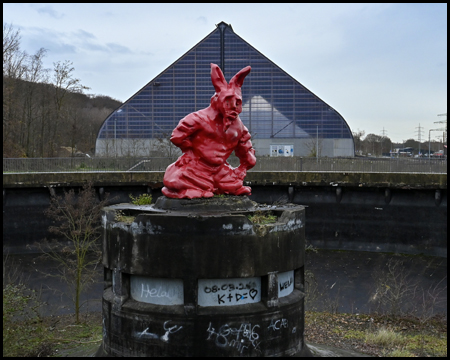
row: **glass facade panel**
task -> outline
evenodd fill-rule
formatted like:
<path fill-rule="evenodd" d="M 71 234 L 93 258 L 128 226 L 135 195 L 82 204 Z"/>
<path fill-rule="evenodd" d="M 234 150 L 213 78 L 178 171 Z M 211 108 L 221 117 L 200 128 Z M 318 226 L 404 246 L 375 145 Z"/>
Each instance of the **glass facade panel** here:
<path fill-rule="evenodd" d="M 246 78 L 242 89 L 243 101 L 243 110 L 240 117 L 255 139 L 302 138 L 317 137 L 335 139 L 353 139 L 350 129 L 345 120 L 333 109 L 245 41 L 233 32 L 231 27 L 222 22 L 217 28 L 179 59 L 141 89 L 105 120 L 98 134 L 98 139 L 112 139 L 139 138 L 144 139 L 168 137 L 181 119 L 188 114 L 207 107 L 214 92 L 210 77 L 210 63 L 216 63 L 222 68 L 227 82 L 240 70 L 249 65 L 253 68 L 250 75 Z"/>
<path fill-rule="evenodd" d="M 188 114 L 208 106 L 214 91 L 210 78 L 210 62 L 220 63 L 220 30 L 216 29 L 202 41 L 150 82 L 107 118 L 100 129 L 98 138 L 102 139 L 127 138 L 157 138 L 169 136 L 180 120 Z"/>

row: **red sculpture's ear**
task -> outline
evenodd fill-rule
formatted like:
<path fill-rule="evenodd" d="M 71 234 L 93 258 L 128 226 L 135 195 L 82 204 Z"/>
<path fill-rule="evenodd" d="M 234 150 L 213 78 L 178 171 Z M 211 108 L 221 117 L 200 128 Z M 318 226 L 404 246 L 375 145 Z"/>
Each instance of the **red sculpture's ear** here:
<path fill-rule="evenodd" d="M 216 92 L 217 93 L 227 88 L 227 83 L 221 70 L 218 65 L 211 63 L 211 79 Z"/>
<path fill-rule="evenodd" d="M 230 85 L 234 87 L 242 87 L 245 77 L 250 73 L 252 67 L 248 66 L 238 72 L 230 81 Z"/>

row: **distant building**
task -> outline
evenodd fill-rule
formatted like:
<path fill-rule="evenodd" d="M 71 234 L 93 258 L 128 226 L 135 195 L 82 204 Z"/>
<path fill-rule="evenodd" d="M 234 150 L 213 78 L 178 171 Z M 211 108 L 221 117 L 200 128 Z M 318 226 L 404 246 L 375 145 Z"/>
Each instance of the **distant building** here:
<path fill-rule="evenodd" d="M 230 25 L 222 22 L 214 30 L 185 54 L 152 80 L 111 114 L 107 117 L 98 133 L 95 152 L 97 156 L 166 156 L 171 147 L 167 139 L 180 120 L 188 114 L 207 107 L 214 92 L 210 76 L 210 63 L 217 63 L 222 70 L 227 81 L 240 70 L 249 64 L 252 68 L 250 75 L 246 78 L 242 89 L 243 103 L 243 110 L 240 117 L 251 133 L 253 144 L 258 156 L 302 156 L 315 155 L 318 149 L 319 156 L 354 156 L 354 140 L 349 126 L 340 114 L 236 34 Z"/>
<path fill-rule="evenodd" d="M 391 157 L 410 157 L 413 155 L 414 149 L 415 148 L 409 147 L 406 147 L 402 148 L 396 148 L 392 150 L 391 149 L 390 155 L 391 153 Z"/>

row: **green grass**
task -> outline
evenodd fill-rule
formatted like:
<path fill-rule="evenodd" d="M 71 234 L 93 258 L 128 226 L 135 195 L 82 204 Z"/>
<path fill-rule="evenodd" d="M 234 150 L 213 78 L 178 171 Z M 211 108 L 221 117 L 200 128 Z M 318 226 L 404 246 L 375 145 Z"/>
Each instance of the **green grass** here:
<path fill-rule="evenodd" d="M 375 333 L 367 332 L 365 339 L 367 343 L 372 344 L 378 345 L 386 347 L 400 346 L 405 344 L 407 340 L 403 335 L 390 329 L 384 328 L 379 328 Z"/>
<path fill-rule="evenodd" d="M 425 323 L 412 316 L 390 316 L 375 314 L 353 314 L 305 311 L 305 341 L 318 344 L 324 344 L 338 348 L 346 348 L 350 347 L 359 352 L 378 357 L 447 357 L 447 324 L 445 317 L 437 316 Z"/>
<path fill-rule="evenodd" d="M 425 356 L 442 356 L 447 354 L 447 334 L 441 334 L 441 336 L 434 336 L 422 334 L 419 334 L 408 338 L 408 343 L 406 347 L 408 350 L 417 352 L 421 353 Z"/>
<path fill-rule="evenodd" d="M 407 350 L 403 349 L 397 349 L 391 352 L 386 352 L 385 357 L 415 357 L 417 356 L 413 353 Z"/>
<path fill-rule="evenodd" d="M 75 314 L 51 317 L 40 317 L 38 309 L 43 305 L 34 291 L 22 284 L 8 284 L 3 287 L 3 357 L 38 357 L 59 356 L 63 354 L 67 356 L 74 355 L 80 356 L 93 355 L 100 344 L 102 339 L 102 327 L 101 314 L 97 313 L 93 315 L 83 315 L 81 324 L 75 324 Z"/>

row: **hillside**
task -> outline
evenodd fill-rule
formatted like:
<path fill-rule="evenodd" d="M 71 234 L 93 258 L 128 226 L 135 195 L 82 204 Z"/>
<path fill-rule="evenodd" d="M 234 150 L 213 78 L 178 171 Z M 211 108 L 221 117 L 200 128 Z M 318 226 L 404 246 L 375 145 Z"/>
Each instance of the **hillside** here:
<path fill-rule="evenodd" d="M 48 83 L 27 81 L 20 79 L 3 76 L 3 157 L 58 157 L 73 156 L 77 153 L 94 153 L 96 136 L 103 122 L 110 113 L 122 104 L 121 102 L 105 95 L 88 95 L 81 93 L 87 88 L 80 86 L 70 86 L 70 79 L 65 83 L 61 83 L 59 87 Z"/>

